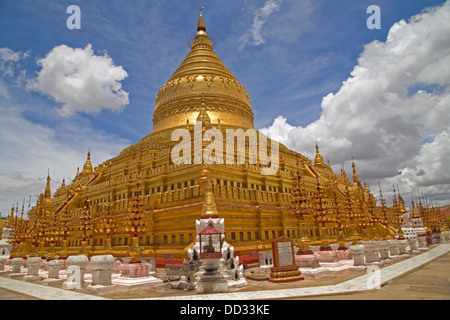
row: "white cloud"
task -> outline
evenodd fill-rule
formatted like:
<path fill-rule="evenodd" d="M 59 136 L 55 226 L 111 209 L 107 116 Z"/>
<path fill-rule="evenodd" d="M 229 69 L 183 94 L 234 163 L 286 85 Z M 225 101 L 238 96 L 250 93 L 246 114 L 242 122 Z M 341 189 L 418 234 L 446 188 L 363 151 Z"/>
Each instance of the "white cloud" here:
<path fill-rule="evenodd" d="M 115 111 L 122 110 L 125 106 L 129 104 L 128 92 L 124 91 L 120 82 L 128 76 L 127 72 L 120 66 L 116 66 L 113 61 L 106 53 L 102 56 L 95 55 L 93 51 L 92 47 L 89 43 L 84 49 L 78 48 L 73 48 L 63 45 L 55 47 L 48 53 L 46 57 L 37 61 L 42 68 L 37 77 L 29 82 L 28 88 L 45 94 L 52 98 L 58 103 L 62 104 L 62 108 L 58 109 L 61 115 L 67 116 L 71 116 L 78 112 L 84 112 L 90 114 L 97 114 L 103 109 L 107 109 Z"/>
<path fill-rule="evenodd" d="M 117 155 L 129 142 L 79 124 L 65 125 L 60 128 L 56 125 L 52 128 L 30 122 L 23 117 L 19 106 L 3 101 L 0 105 L 1 118 L 0 116 L 0 126 L 2 133 L 0 137 L 0 164 L 0 211 L 5 215 L 11 204 L 26 198 L 27 204 L 30 194 L 32 198 L 32 204 L 36 204 L 36 197 L 45 189 L 47 170 L 50 169 L 52 193 L 60 186 L 63 178 L 69 183 L 74 176 L 78 167 L 82 168 L 86 160 L 86 156 L 89 146 L 91 151 L 93 166 L 97 165 L 102 162 Z"/>
<path fill-rule="evenodd" d="M 74 177 L 78 166 L 81 169 L 86 160 L 87 149 L 91 148 L 92 162 L 94 166 L 117 155 L 122 149 L 128 146 L 130 142 L 105 133 L 97 129 L 91 128 L 90 124 L 79 117 L 76 120 L 58 117 L 49 113 L 44 115 L 51 127 L 28 120 L 24 115 L 30 112 L 37 113 L 43 113 L 45 108 L 40 105 L 39 99 L 34 100 L 32 94 L 24 99 L 27 106 L 23 106 L 18 100 L 16 88 L 10 91 L 11 86 L 15 85 L 12 77 L 9 82 L 0 80 L 0 143 L 0 211 L 4 217 L 9 211 L 12 204 L 19 202 L 19 208 L 24 198 L 28 207 L 28 197 L 32 195 L 32 205 L 36 203 L 37 197 L 45 189 L 47 170 L 50 169 L 52 193 L 60 186 L 64 177 L 67 183 Z"/>
<path fill-rule="evenodd" d="M 430 9 L 411 18 L 408 22 L 403 20 L 393 25 L 385 42 L 374 41 L 365 47 L 348 79 L 344 81 L 339 91 L 335 94 L 331 93 L 324 97 L 321 105 L 322 111 L 319 119 L 304 127 L 294 127 L 288 124 L 284 117 L 278 117 L 271 127 L 261 130 L 268 133 L 275 128 L 283 134 L 280 142 L 303 153 L 311 158 L 314 154 L 314 144 L 318 142 L 323 156 L 336 164 L 349 161 L 353 152 L 361 178 L 372 179 L 388 178 L 386 184 L 393 181 L 406 183 L 409 191 L 422 187 L 437 193 L 450 189 L 450 176 L 445 172 L 446 160 L 450 157 L 448 127 L 450 120 L 450 8 L 450 1 L 441 6 Z M 403 169 L 405 175 L 397 176 L 397 171 Z M 432 142 L 423 145 L 424 140 Z M 448 194 L 446 200 L 450 202 Z"/>
<path fill-rule="evenodd" d="M 3 76 L 13 77 L 15 72 L 15 65 L 20 61 L 21 57 L 25 58 L 29 55 L 27 53 L 17 52 L 16 52 L 9 48 L 3 47 L 4 48 L 0 48 L 0 70 L 3 74 Z"/>
<path fill-rule="evenodd" d="M 24 52 L 20 51 L 16 52 L 10 48 L 4 47 L 0 49 L 0 70 L 5 78 L 13 81 L 14 85 L 21 86 L 26 79 L 26 70 L 20 68 L 22 67 L 21 62 L 29 57 L 29 52 Z M 7 93 L 0 82 L 0 96 L 6 96 Z"/>
<path fill-rule="evenodd" d="M 268 20 L 271 14 L 279 10 L 282 0 L 266 0 L 266 1 L 263 7 L 259 9 L 254 18 L 253 23 L 251 27 L 245 34 L 241 36 L 239 40 L 240 44 L 239 50 L 242 50 L 250 40 L 253 45 L 257 46 L 265 43 L 265 39 L 263 37 L 263 27 Z"/>

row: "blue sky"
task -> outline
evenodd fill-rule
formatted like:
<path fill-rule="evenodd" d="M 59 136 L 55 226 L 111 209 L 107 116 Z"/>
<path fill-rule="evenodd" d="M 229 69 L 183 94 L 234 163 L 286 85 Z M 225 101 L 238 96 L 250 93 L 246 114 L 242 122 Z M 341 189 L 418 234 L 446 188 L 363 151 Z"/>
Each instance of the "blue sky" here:
<path fill-rule="evenodd" d="M 216 39 L 215 51 L 225 64 L 249 91 L 257 129 L 277 129 L 283 136 L 280 141 L 308 156 L 314 153 L 313 145 L 318 141 L 325 158 L 330 160 L 336 173 L 343 163 L 350 173 L 351 153 L 360 165 L 360 176 L 374 183 L 379 179 L 387 185 L 405 183 L 404 192 L 415 196 L 417 189 L 438 201 L 449 202 L 450 179 L 447 174 L 429 182 L 418 179 L 427 171 L 418 164 L 425 159 L 419 158 L 414 164 L 407 161 L 421 156 L 426 143 L 449 141 L 445 127 L 437 133 L 435 124 L 418 125 L 416 119 L 404 119 L 400 122 L 389 118 L 395 128 L 405 127 L 405 137 L 415 136 L 414 142 L 403 141 L 409 148 L 399 147 L 398 158 L 374 157 L 362 147 L 371 142 L 362 140 L 342 144 L 341 153 L 335 150 L 333 127 L 319 131 L 328 106 L 322 99 L 332 93 L 336 97 L 356 66 L 363 64 L 358 58 L 362 56 L 370 62 L 368 44 L 384 43 L 393 25 L 403 19 L 407 21 L 428 7 L 441 6 L 446 1 L 430 0 L 363 1 L 357 0 L 330 1 L 270 0 L 223 1 L 215 0 L 202 1 L 160 0 L 153 1 L 131 0 L 49 1 L 1 0 L 0 8 L 0 48 L 5 48 L 0 63 L 0 107 L 4 116 L 0 142 L 2 164 L 0 168 L 0 210 L 4 216 L 12 205 L 32 195 L 34 203 L 38 193 L 43 191 L 48 168 L 52 177 L 53 191 L 65 179 L 71 181 L 78 167 L 83 165 L 89 147 L 96 165 L 119 153 L 123 148 L 137 142 L 151 132 L 155 98 L 158 91 L 167 81 L 189 51 L 187 43 L 196 31 L 200 5 L 205 6 L 204 15 L 208 33 Z M 115 72 L 117 78 L 108 85 L 121 85 L 122 98 L 110 97 L 118 108 L 89 109 L 88 105 L 69 114 L 61 112 L 65 97 L 56 83 L 49 83 L 54 73 L 50 73 L 46 83 L 38 77 L 44 75 L 42 61 L 54 48 L 85 49 L 90 43 L 93 56 L 110 58 L 104 67 Z M 408 94 L 412 96 L 421 89 L 446 101 L 442 95 L 448 92 L 449 78 L 439 81 L 434 79 L 429 83 L 415 82 Z M 381 30 L 370 30 L 366 27 L 367 7 L 374 4 L 381 8 Z M 66 8 L 74 4 L 81 8 L 81 30 L 68 30 Z M 300 145 L 295 142 L 295 131 L 329 132 L 329 135 L 308 135 L 308 143 Z M 395 175 L 398 168 L 412 174 L 399 180 Z M 420 132 L 412 130 L 408 125 L 421 127 Z M 387 149 L 390 145 L 389 135 L 386 135 Z M 446 52 L 436 60 L 447 57 Z M 440 156 L 449 151 L 445 147 Z"/>

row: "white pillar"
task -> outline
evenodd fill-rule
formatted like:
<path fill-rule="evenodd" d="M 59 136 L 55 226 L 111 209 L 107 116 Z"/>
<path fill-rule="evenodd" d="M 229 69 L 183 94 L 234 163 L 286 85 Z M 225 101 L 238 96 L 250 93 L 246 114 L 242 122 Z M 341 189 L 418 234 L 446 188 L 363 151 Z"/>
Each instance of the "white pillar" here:
<path fill-rule="evenodd" d="M 363 243 L 365 250 L 365 258 L 366 264 L 375 263 L 380 263 L 380 254 L 378 246 L 378 243 L 375 241 L 364 241 Z"/>
<path fill-rule="evenodd" d="M 0 274 L 5 273 L 7 272 L 4 267 L 5 267 L 5 266 L 7 259 L 6 257 L 0 257 Z"/>
<path fill-rule="evenodd" d="M 356 245 L 352 245 L 350 246 L 350 250 L 352 257 L 352 258 L 354 261 L 354 266 L 364 266 L 365 264 L 365 247 L 362 245 L 358 244 Z"/>
<path fill-rule="evenodd" d="M 21 272 L 21 268 L 23 264 L 23 258 L 13 258 L 11 261 L 12 268 L 12 272 L 9 275 L 10 278 L 14 278 L 23 277 L 23 275 Z"/>
<path fill-rule="evenodd" d="M 59 260 L 51 260 L 48 264 L 48 278 L 43 281 L 44 284 L 49 285 L 60 285 L 65 281 L 59 277 L 59 273 L 62 267 L 63 261 Z"/>
<path fill-rule="evenodd" d="M 389 262 L 391 260 L 389 256 L 389 252 L 390 246 L 387 240 L 380 240 L 382 241 L 378 241 L 379 246 L 380 258 L 381 260 L 385 262 Z"/>
<path fill-rule="evenodd" d="M 39 274 L 39 267 L 40 269 L 42 263 L 42 259 L 39 257 L 31 257 L 27 259 L 27 264 L 28 270 L 27 274 L 24 278 L 24 280 L 29 281 L 37 281 L 41 280 L 41 276 Z"/>
<path fill-rule="evenodd" d="M 111 281 L 112 268 L 116 259 L 111 255 L 101 255 L 97 256 L 92 256 L 90 263 L 92 270 L 92 283 L 87 287 L 87 291 L 98 294 L 110 292 L 114 292 L 115 288 Z"/>
<path fill-rule="evenodd" d="M 388 242 L 390 246 L 389 253 L 392 259 L 393 256 L 394 257 L 399 256 L 400 253 L 399 248 L 399 244 L 398 240 L 394 239 L 390 240 L 388 240 Z"/>
<path fill-rule="evenodd" d="M 399 242 L 399 251 L 400 255 L 408 255 L 407 250 L 408 245 L 408 241 L 405 239 L 401 239 L 403 240 L 398 240 Z"/>
<path fill-rule="evenodd" d="M 86 271 L 86 267 L 89 265 L 89 260 L 87 256 L 83 255 L 76 256 L 69 256 L 66 261 L 67 269 L 67 274 L 68 276 L 66 282 L 63 283 L 63 288 L 70 289 L 80 289 L 85 286 L 84 279 L 84 275 Z"/>

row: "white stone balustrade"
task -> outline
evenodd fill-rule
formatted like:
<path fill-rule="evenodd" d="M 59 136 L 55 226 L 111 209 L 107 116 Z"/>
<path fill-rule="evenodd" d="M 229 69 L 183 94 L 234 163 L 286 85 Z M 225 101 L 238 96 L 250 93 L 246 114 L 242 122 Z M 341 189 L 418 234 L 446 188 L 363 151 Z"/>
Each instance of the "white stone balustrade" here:
<path fill-rule="evenodd" d="M 418 239 L 417 237 L 418 243 L 418 249 L 421 250 L 425 250 L 427 249 L 427 245 L 426 234 L 425 234 L 418 235 Z"/>
<path fill-rule="evenodd" d="M 364 245 L 365 251 L 365 260 L 366 264 L 376 263 L 380 263 L 380 259 L 379 244 L 375 241 L 364 241 L 362 244 Z"/>
<path fill-rule="evenodd" d="M 67 269 L 67 275 L 68 275 L 67 279 L 63 284 L 63 288 L 70 289 L 80 289 L 85 286 L 84 277 L 86 270 L 86 268 L 89 264 L 89 260 L 87 256 L 81 255 L 76 256 L 69 256 L 66 261 Z"/>
<path fill-rule="evenodd" d="M 59 278 L 59 273 L 62 267 L 62 261 L 60 260 L 51 260 L 48 264 L 48 278 L 57 279 Z"/>
<path fill-rule="evenodd" d="M 443 242 L 442 238 L 441 237 L 441 232 L 433 232 L 431 236 L 431 243 L 434 244 L 439 244 Z"/>
<path fill-rule="evenodd" d="M 48 270 L 48 278 L 43 281 L 44 284 L 49 285 L 59 285 L 61 284 L 65 281 L 59 277 L 60 270 L 61 270 L 63 265 L 63 261 L 55 259 L 48 262 L 47 268 Z"/>
<path fill-rule="evenodd" d="M 114 292 L 115 288 L 111 281 L 112 272 L 112 268 L 115 262 L 115 258 L 111 255 L 99 255 L 97 256 L 93 256 L 90 261 L 90 265 L 92 269 L 92 283 L 87 288 L 87 292 L 97 293 L 97 294 L 101 293 Z"/>
<path fill-rule="evenodd" d="M 354 266 L 364 266 L 365 264 L 365 248 L 364 246 L 360 244 L 355 244 L 357 245 L 351 245 L 349 250 L 350 250 L 352 258 L 354 261 Z"/>
<path fill-rule="evenodd" d="M 24 278 L 24 280 L 29 281 L 37 281 L 41 280 L 41 276 L 39 274 L 39 269 L 41 266 L 42 262 L 42 258 L 38 257 L 29 257 L 27 260 L 27 265 L 28 269 L 27 274 Z"/>
<path fill-rule="evenodd" d="M 398 240 L 399 244 L 399 254 L 402 255 L 408 255 L 407 249 L 408 245 L 408 241 L 405 239 L 401 239 L 403 240 Z"/>
<path fill-rule="evenodd" d="M 8 259 L 4 257 L 0 257 L 0 274 L 2 273 L 6 273 L 7 271 L 5 269 L 5 265 L 7 260 Z"/>
<path fill-rule="evenodd" d="M 419 248 L 418 240 L 417 238 L 415 239 L 407 239 L 408 245 L 410 249 L 410 254 L 415 254 L 419 252 L 418 250 Z"/>
<path fill-rule="evenodd" d="M 22 277 L 23 275 L 21 272 L 21 268 L 23 264 L 23 258 L 13 258 L 11 261 L 12 271 L 9 275 L 10 278 L 15 278 Z"/>
<path fill-rule="evenodd" d="M 399 244 L 398 240 L 394 239 L 390 240 L 388 240 L 388 242 L 390 246 L 389 253 L 391 258 L 395 256 L 399 256 L 400 253 L 399 248 Z"/>
<path fill-rule="evenodd" d="M 391 260 L 389 254 L 390 245 L 389 244 L 387 240 L 382 240 L 378 241 L 379 246 L 380 260 L 385 261 L 383 262 L 388 262 Z"/>

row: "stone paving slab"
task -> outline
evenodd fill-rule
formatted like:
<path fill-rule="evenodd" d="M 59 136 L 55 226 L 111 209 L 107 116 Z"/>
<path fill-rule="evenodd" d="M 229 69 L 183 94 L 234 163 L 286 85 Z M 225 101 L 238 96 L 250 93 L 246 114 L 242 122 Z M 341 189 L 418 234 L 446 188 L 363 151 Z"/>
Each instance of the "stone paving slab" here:
<path fill-rule="evenodd" d="M 71 291 L 47 286 L 33 283 L 0 277 L 0 287 L 4 288 L 11 291 L 17 292 L 45 300 L 108 300 L 102 297 L 75 292 Z"/>
<path fill-rule="evenodd" d="M 171 297 L 144 298 L 138 300 L 246 300 L 269 299 L 276 299 L 325 295 L 358 292 L 371 290 L 368 285 L 373 282 L 374 273 L 369 273 L 335 285 L 301 288 L 271 290 L 229 293 L 205 294 Z M 15 292 L 21 293 L 41 299 L 48 300 L 109 300 L 102 297 L 91 295 L 55 288 L 33 283 L 0 277 L 0 287 Z M 416 269 L 450 251 L 450 243 L 445 243 L 419 255 L 410 258 L 384 268 L 379 269 L 379 278 L 377 279 L 381 285 L 391 280 Z"/>

